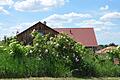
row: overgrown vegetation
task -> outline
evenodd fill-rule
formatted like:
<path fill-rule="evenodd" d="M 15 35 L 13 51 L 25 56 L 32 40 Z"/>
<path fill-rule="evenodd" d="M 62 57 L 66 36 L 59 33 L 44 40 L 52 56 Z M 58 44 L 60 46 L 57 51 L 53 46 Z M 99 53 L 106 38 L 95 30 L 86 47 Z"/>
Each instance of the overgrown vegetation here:
<path fill-rule="evenodd" d="M 26 46 L 21 43 L 20 43 L 13 38 L 8 39 L 3 42 L 0 43 L 0 76 L 1 78 L 10 77 L 33 77 L 35 76 L 40 77 L 38 76 L 45 77 L 71 77 L 69 76 L 78 77 L 90 77 L 95 76 L 93 77 L 116 76 L 120 76 L 120 65 L 115 65 L 113 62 L 114 57 L 118 57 L 116 58 L 120 59 L 120 49 L 119 47 L 114 50 L 110 52 L 106 53 L 106 55 L 96 55 L 86 48 L 73 40 L 71 38 L 64 34 L 60 34 L 54 37 L 50 37 L 50 35 L 48 34 L 44 36 L 36 32 L 35 32 L 31 34 L 34 38 L 33 43 L 32 45 L 26 45 Z"/>

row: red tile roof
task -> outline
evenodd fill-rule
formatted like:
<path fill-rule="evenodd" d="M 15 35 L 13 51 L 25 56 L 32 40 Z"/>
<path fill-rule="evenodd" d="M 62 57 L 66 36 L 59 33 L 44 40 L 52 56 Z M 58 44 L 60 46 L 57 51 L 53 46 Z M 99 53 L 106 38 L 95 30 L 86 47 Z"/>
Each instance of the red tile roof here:
<path fill-rule="evenodd" d="M 67 33 L 70 37 L 72 37 L 75 41 L 80 43 L 86 46 L 87 47 L 89 47 L 98 46 L 97 41 L 95 36 L 94 29 L 92 28 L 55 28 L 56 31 L 61 32 Z"/>

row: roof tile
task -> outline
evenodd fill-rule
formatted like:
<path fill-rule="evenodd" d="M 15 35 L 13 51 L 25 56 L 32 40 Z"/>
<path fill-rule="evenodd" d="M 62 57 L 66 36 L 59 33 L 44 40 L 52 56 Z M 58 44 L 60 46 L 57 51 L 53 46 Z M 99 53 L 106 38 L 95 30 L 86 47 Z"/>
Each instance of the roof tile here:
<path fill-rule="evenodd" d="M 95 36 L 94 29 L 92 28 L 54 28 L 56 31 L 61 32 L 67 33 L 70 37 L 72 37 L 75 41 L 80 43 L 86 46 L 86 47 L 97 46 L 98 46 L 97 41 Z"/>

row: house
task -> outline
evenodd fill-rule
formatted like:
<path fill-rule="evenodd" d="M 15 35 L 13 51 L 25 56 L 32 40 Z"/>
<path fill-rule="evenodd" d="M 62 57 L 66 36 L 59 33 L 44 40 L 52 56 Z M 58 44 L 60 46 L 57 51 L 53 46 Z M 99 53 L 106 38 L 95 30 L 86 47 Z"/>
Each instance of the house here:
<path fill-rule="evenodd" d="M 50 32 L 51 36 L 53 36 L 58 34 L 60 33 L 51 28 L 47 26 L 45 22 L 43 23 L 39 22 L 37 23 L 36 24 L 32 26 L 20 33 L 15 36 L 17 36 L 17 40 L 20 42 L 24 43 L 25 44 L 31 44 L 33 39 L 31 35 L 32 31 L 35 30 L 42 34 L 42 35 L 49 34 Z"/>
<path fill-rule="evenodd" d="M 108 53 L 106 52 L 111 52 L 113 50 L 117 48 L 114 46 L 110 46 L 105 48 L 104 48 L 97 51 L 96 50 L 96 54 L 101 55 Z"/>
<path fill-rule="evenodd" d="M 84 46 L 89 47 L 94 47 L 98 46 L 97 42 L 93 28 L 55 28 L 54 30 L 58 31 L 59 33 L 62 32 L 66 33 L 77 42 L 84 45 Z"/>
<path fill-rule="evenodd" d="M 29 28 L 22 32 L 17 35 L 17 40 L 24 43 L 25 44 L 30 44 L 32 42 L 32 38 L 31 33 L 34 29 L 39 32 L 43 35 L 50 33 L 52 36 L 56 35 L 62 32 L 66 33 L 77 42 L 84 45 L 85 46 L 89 48 L 93 48 L 92 49 L 97 47 L 98 46 L 94 31 L 94 29 L 92 28 L 55 28 L 53 29 L 47 26 L 46 23 L 43 23 L 39 22 Z"/>

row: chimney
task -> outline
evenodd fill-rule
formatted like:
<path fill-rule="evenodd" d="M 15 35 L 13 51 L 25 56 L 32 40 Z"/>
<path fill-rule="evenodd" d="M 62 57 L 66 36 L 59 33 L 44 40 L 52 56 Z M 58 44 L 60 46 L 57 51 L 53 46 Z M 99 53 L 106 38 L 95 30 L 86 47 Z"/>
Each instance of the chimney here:
<path fill-rule="evenodd" d="M 47 22 L 46 21 L 43 22 L 46 26 Z"/>
<path fill-rule="evenodd" d="M 19 31 L 17 29 L 16 34 L 19 34 Z"/>

